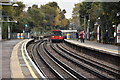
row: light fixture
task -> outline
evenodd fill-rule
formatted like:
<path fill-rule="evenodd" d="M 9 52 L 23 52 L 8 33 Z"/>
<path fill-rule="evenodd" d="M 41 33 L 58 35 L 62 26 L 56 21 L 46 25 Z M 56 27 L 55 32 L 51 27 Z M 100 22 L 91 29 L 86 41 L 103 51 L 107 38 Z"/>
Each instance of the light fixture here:
<path fill-rule="evenodd" d="M 18 7 L 18 4 L 13 4 L 13 7 Z"/>

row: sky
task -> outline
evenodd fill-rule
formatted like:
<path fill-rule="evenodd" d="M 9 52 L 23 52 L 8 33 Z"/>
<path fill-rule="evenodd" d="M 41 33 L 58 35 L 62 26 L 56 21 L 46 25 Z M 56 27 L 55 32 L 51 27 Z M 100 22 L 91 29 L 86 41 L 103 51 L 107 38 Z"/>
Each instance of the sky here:
<path fill-rule="evenodd" d="M 84 1 L 85 0 L 12 0 L 15 1 L 20 1 L 24 3 L 24 5 L 25 3 L 27 7 L 25 8 L 28 9 L 26 8 L 33 5 L 33 4 L 37 4 L 39 6 L 45 4 L 47 4 L 49 2 L 53 2 L 53 1 L 57 2 L 61 10 L 65 9 L 67 13 L 65 14 L 66 18 L 71 18 L 72 17 L 72 13 L 74 6 L 75 8 L 74 4 Z M 116 2 L 120 1 L 120 0 L 95 0 L 93 1 L 107 2 Z M 86 2 L 91 2 L 94 0 L 86 0 Z"/>
<path fill-rule="evenodd" d="M 26 6 L 26 7 L 33 6 L 31 5 L 36 4 L 40 6 L 41 5 L 45 4 L 49 2 L 53 2 L 53 1 L 57 2 L 61 10 L 65 9 L 67 13 L 65 14 L 66 18 L 71 18 L 72 16 L 72 11 L 74 7 L 74 4 L 78 3 L 82 0 L 16 0 L 19 1 L 23 2 Z"/>

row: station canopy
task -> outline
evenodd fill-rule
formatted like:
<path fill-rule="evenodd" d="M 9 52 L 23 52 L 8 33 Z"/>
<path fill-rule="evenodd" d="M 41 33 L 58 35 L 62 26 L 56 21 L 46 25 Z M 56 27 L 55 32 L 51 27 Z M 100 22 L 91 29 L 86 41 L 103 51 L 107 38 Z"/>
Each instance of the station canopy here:
<path fill-rule="evenodd" d="M 6 3 L 11 2 L 11 0 L 0 0 L 0 2 Z"/>
<path fill-rule="evenodd" d="M 0 6 L 11 6 L 12 5 L 11 0 L 0 0 Z"/>

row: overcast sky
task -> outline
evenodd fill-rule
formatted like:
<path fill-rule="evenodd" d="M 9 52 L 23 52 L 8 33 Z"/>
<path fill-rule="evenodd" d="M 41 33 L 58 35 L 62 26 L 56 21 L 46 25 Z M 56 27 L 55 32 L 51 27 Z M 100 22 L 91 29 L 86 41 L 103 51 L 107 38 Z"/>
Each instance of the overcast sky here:
<path fill-rule="evenodd" d="M 72 11 L 74 7 L 74 4 L 80 2 L 82 0 L 16 0 L 19 1 L 25 2 L 23 3 L 26 4 L 27 8 L 28 7 L 34 4 L 41 5 L 46 4 L 46 3 L 54 1 L 58 3 L 58 4 L 62 11 L 64 9 L 68 12 L 64 15 L 68 18 L 71 18 L 72 14 Z"/>

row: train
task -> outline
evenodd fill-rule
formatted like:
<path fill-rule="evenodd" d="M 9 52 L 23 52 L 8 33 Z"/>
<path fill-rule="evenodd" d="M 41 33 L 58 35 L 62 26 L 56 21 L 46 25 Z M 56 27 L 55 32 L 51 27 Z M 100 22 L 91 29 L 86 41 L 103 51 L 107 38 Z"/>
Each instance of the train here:
<path fill-rule="evenodd" d="M 60 30 L 53 30 L 51 31 L 52 33 L 50 37 L 50 41 L 53 42 L 63 42 L 64 40 L 64 36 L 62 35 L 62 31 Z"/>

